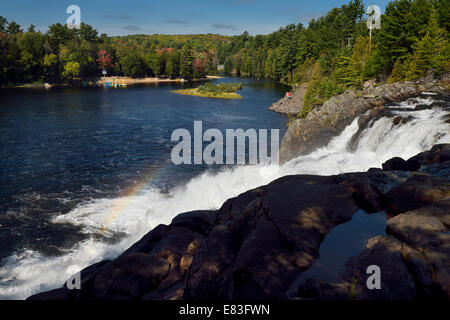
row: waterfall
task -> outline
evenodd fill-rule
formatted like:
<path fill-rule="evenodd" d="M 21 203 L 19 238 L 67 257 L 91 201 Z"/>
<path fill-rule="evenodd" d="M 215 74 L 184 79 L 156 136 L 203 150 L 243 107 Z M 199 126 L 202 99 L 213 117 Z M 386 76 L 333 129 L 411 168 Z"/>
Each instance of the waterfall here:
<path fill-rule="evenodd" d="M 168 224 L 174 216 L 183 212 L 200 209 L 217 209 L 228 199 L 248 190 L 268 183 L 284 175 L 303 174 L 331 175 L 347 172 L 365 171 L 372 167 L 381 167 L 382 163 L 396 155 L 406 159 L 418 153 L 429 149 L 436 143 L 450 143 L 450 126 L 443 117 L 448 114 L 442 107 L 414 109 L 417 105 L 431 105 L 435 99 L 430 95 L 403 102 L 399 105 L 389 107 L 394 115 L 415 117 L 407 123 L 395 125 L 391 117 L 383 117 L 373 122 L 361 132 L 356 147 L 348 148 L 352 138 L 359 131 L 357 118 L 326 146 L 306 155 L 295 158 L 281 166 L 271 165 L 238 166 L 215 173 L 206 172 L 192 179 L 186 184 L 175 187 L 169 193 L 153 188 L 142 190 L 139 194 L 113 199 L 98 199 L 82 204 L 66 214 L 54 218 L 53 223 L 71 223 L 83 227 L 88 238 L 78 244 L 63 256 L 53 257 L 44 256 L 32 251 L 18 252 L 7 259 L 6 263 L 0 270 L 0 299 L 21 299 L 38 292 L 59 287 L 70 275 L 66 272 L 69 266 L 75 265 L 82 268 L 108 258 L 114 258 L 139 239 L 147 232 L 161 223 Z M 101 241 L 93 235 L 100 230 L 106 230 L 112 234 L 121 232 L 127 234 L 120 242 L 112 245 Z"/>

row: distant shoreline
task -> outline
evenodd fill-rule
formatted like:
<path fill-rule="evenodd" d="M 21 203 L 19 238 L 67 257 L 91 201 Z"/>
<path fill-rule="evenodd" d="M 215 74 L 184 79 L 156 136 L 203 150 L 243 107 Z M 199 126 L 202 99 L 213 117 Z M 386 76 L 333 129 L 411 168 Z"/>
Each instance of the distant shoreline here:
<path fill-rule="evenodd" d="M 118 77 L 103 77 L 97 81 L 98 83 L 103 85 L 108 82 L 124 84 L 138 84 L 159 83 L 163 83 L 170 82 L 177 83 L 192 82 L 212 80 L 219 79 L 223 77 L 217 76 L 208 76 L 205 78 L 203 78 L 186 80 L 182 78 L 173 78 L 175 79 L 167 78 L 155 78 L 157 77 L 149 78 L 150 77 L 144 78 Z"/>
<path fill-rule="evenodd" d="M 138 78 L 114 76 L 104 77 L 93 79 L 77 79 L 72 83 L 28 83 L 16 85 L 7 85 L 0 88 L 42 88 L 49 89 L 53 87 L 96 87 L 103 86 L 107 83 L 116 84 L 124 84 L 129 85 L 142 84 L 165 83 L 175 83 L 196 82 L 214 80 L 223 78 L 219 76 L 207 76 L 206 78 L 192 79 L 186 80 L 182 78 L 158 78 L 154 77 Z"/>

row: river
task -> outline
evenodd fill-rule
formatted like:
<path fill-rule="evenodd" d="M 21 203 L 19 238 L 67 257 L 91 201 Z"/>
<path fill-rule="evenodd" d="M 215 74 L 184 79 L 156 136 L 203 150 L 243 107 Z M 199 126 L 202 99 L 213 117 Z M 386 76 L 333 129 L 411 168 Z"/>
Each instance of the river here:
<path fill-rule="evenodd" d="M 355 149 L 348 148 L 351 138 L 358 130 L 358 118 L 326 146 L 307 155 L 298 157 L 283 165 L 258 165 L 211 167 L 190 165 L 174 166 L 170 160 L 172 130 L 179 128 L 192 128 L 194 120 L 202 120 L 204 128 L 232 129 L 241 128 L 280 128 L 280 138 L 286 129 L 287 117 L 267 111 L 268 106 L 283 95 L 287 88 L 267 80 L 238 79 L 245 84 L 240 100 L 207 99 L 173 94 L 171 90 L 179 87 L 172 85 L 118 89 L 71 89 L 31 92 L 15 91 L 1 97 L 0 106 L 1 181 L 0 234 L 0 254 L 3 259 L 0 271 L 0 299 L 24 298 L 34 293 L 58 287 L 71 275 L 68 269 L 75 266 L 81 268 L 107 258 L 115 257 L 159 223 L 169 223 L 176 214 L 197 209 L 217 209 L 226 200 L 254 187 L 265 184 L 284 175 L 304 173 L 325 175 L 366 170 L 372 167 L 380 167 L 383 162 L 394 156 L 408 158 L 438 143 L 450 142 L 449 124 L 445 122 L 445 111 L 439 107 L 415 111 L 415 104 L 432 104 L 433 96 L 423 96 L 413 103 L 404 102 L 400 106 L 393 106 L 393 112 L 406 116 L 413 115 L 415 119 L 399 127 L 393 124 L 392 118 L 381 118 L 364 130 Z M 355 219 L 356 225 L 342 233 L 361 232 L 356 245 L 333 263 L 340 264 L 361 249 L 367 239 L 384 231 L 379 228 L 364 228 L 365 222 Z M 324 252 L 341 250 L 325 239 Z M 219 81 L 236 81 L 237 79 L 226 78 Z"/>
<path fill-rule="evenodd" d="M 178 128 L 184 128 L 192 132 L 195 120 L 202 120 L 204 129 L 216 128 L 225 133 L 225 129 L 271 128 L 280 129 L 280 138 L 286 130 L 287 117 L 267 110 L 270 105 L 284 95 L 287 87 L 274 81 L 245 78 L 223 78 L 214 82 L 241 82 L 245 87 L 239 92 L 243 98 L 234 100 L 211 99 L 173 94 L 172 90 L 199 85 L 166 83 L 153 85 L 131 86 L 125 89 L 99 88 L 94 89 L 58 88 L 49 90 L 35 89 L 4 90 L 0 92 L 0 185 L 0 252 L 0 265 L 12 265 L 32 259 L 42 259 L 62 256 L 84 241 L 94 241 L 114 245 L 133 233 L 135 223 L 139 224 L 142 216 L 133 207 L 135 201 L 119 200 L 117 204 L 111 204 L 117 200 L 143 196 L 150 190 L 154 190 L 154 196 L 167 196 L 170 191 L 204 172 L 214 173 L 227 167 L 221 166 L 191 165 L 174 165 L 171 160 L 171 150 L 176 143 L 171 142 L 171 133 Z M 104 214 L 95 209 L 90 213 L 70 218 L 76 212 L 87 206 L 97 204 L 101 207 L 112 205 Z M 16 276 L 10 275 L 0 279 L 0 296 L 3 287 Z M 154 225 L 150 222 L 141 232 Z"/>

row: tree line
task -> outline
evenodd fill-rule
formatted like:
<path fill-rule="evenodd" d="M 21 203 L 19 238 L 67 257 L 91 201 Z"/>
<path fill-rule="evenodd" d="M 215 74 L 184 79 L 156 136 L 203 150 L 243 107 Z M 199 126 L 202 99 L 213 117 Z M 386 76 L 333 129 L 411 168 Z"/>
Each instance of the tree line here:
<path fill-rule="evenodd" d="M 184 36 L 142 35 L 119 37 L 109 37 L 105 34 L 98 35 L 98 31 L 89 25 L 82 22 L 79 29 L 71 29 L 59 23 L 51 25 L 45 34 L 35 30 L 35 26 L 31 25 L 25 32 L 15 21 L 8 22 L 4 17 L 0 17 L 0 84 L 8 84 L 42 82 L 60 82 L 71 81 L 77 78 L 93 78 L 101 76 L 104 70 L 108 75 L 136 77 L 159 76 L 193 78 L 202 78 L 209 74 L 217 74 L 217 61 L 215 53 L 215 42 L 224 41 L 229 37 L 214 35 L 190 35 Z"/>
<path fill-rule="evenodd" d="M 338 94 L 350 88 L 360 89 L 365 81 L 376 78 L 383 81 L 391 82 L 417 79 L 431 73 L 435 75 L 439 75 L 449 71 L 450 67 L 449 25 L 450 21 L 450 0 L 397 0 L 389 2 L 384 13 L 381 17 L 381 30 L 373 30 L 373 37 L 369 40 L 369 30 L 367 26 L 364 6 L 362 0 L 352 0 L 347 4 L 331 10 L 327 15 L 312 20 L 306 28 L 301 23 L 288 25 L 271 34 L 264 36 L 251 36 L 246 33 L 232 38 L 230 42 L 218 46 L 217 56 L 220 62 L 225 64 L 225 70 L 230 73 L 242 74 L 260 78 L 264 77 L 278 80 L 296 86 L 304 83 L 308 84 L 303 104 L 304 110 L 301 116 L 305 116 L 313 105 L 319 104 L 333 95 Z"/>
<path fill-rule="evenodd" d="M 196 78 L 217 73 L 217 65 L 223 65 L 226 73 L 263 78 L 271 78 L 295 86 L 308 82 L 304 103 L 305 110 L 349 88 L 361 88 L 366 80 L 375 78 L 390 82 L 415 79 L 431 74 L 438 75 L 449 71 L 450 49 L 449 40 L 450 0 L 396 0 L 389 2 L 381 19 L 381 30 L 373 30 L 373 36 L 370 41 L 363 0 L 351 0 L 348 4 L 333 9 L 325 16 L 312 20 L 306 28 L 301 23 L 288 25 L 271 34 L 251 36 L 246 32 L 238 36 L 202 35 L 134 35 L 117 37 L 99 36 L 97 31 L 87 24 L 81 24 L 80 29 L 70 29 L 60 24 L 51 25 L 46 33 L 36 32 L 34 26 L 30 26 L 25 33 L 16 22 L 8 22 L 0 16 L 0 83 L 9 83 L 43 81 L 51 82 L 68 81 L 75 78 L 98 77 L 104 69 L 111 75 L 136 77 L 157 76 Z"/>

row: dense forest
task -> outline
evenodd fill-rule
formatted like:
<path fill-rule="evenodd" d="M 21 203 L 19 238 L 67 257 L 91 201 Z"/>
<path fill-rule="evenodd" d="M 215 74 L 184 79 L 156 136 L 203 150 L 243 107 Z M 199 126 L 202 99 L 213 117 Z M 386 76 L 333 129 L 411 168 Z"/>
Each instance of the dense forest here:
<path fill-rule="evenodd" d="M 70 81 L 76 78 L 99 77 L 104 69 L 111 75 L 136 77 L 155 76 L 198 78 L 217 73 L 217 65 L 224 65 L 225 73 L 271 78 L 296 86 L 303 83 L 308 83 L 304 104 L 307 108 L 349 88 L 360 88 L 366 80 L 375 78 L 390 82 L 416 79 L 430 74 L 439 75 L 450 70 L 450 45 L 449 40 L 450 0 L 397 0 L 390 2 L 381 18 L 381 29 L 375 29 L 370 42 L 363 1 L 351 0 L 348 4 L 331 10 L 327 15 L 312 21 L 306 27 L 301 24 L 291 24 L 268 35 L 251 36 L 246 32 L 239 36 L 201 35 L 134 35 L 118 37 L 99 36 L 97 31 L 87 24 L 81 24 L 80 29 L 70 29 L 58 23 L 50 26 L 46 33 L 36 32 L 33 24 L 25 31 L 15 22 L 0 18 L 0 85 L 27 82 L 53 82 Z"/>
<path fill-rule="evenodd" d="M 332 9 L 327 15 L 310 22 L 307 28 L 300 24 L 291 24 L 269 35 L 252 37 L 247 34 L 232 38 L 231 43 L 219 44 L 217 55 L 220 62 L 224 62 L 226 71 L 241 74 L 248 74 L 254 77 L 267 77 L 280 80 L 294 86 L 303 83 L 308 83 L 303 105 L 305 114 L 312 105 L 321 103 L 332 95 L 340 93 L 349 88 L 361 88 L 365 80 L 376 78 L 379 80 L 391 82 L 417 79 L 430 73 L 438 75 L 450 70 L 449 24 L 450 20 L 450 0 L 398 0 L 390 2 L 381 18 L 381 30 L 373 29 L 373 38 L 370 42 L 363 1 L 354 0 L 339 8 Z"/>
<path fill-rule="evenodd" d="M 58 23 L 50 26 L 45 34 L 36 31 L 32 24 L 25 33 L 16 22 L 9 22 L 4 18 L 0 16 L 0 84 L 9 84 L 25 82 L 55 82 L 70 81 L 76 78 L 100 77 L 104 69 L 110 75 L 135 77 L 156 76 L 165 75 L 171 77 L 200 78 L 208 74 L 217 74 L 217 60 L 215 56 L 215 49 L 217 42 L 224 41 L 230 37 L 212 35 L 189 35 L 183 36 L 147 35 L 137 35 L 121 37 L 107 37 L 104 33 L 99 36 L 97 31 L 89 25 L 82 23 L 79 29 L 72 29 Z"/>

